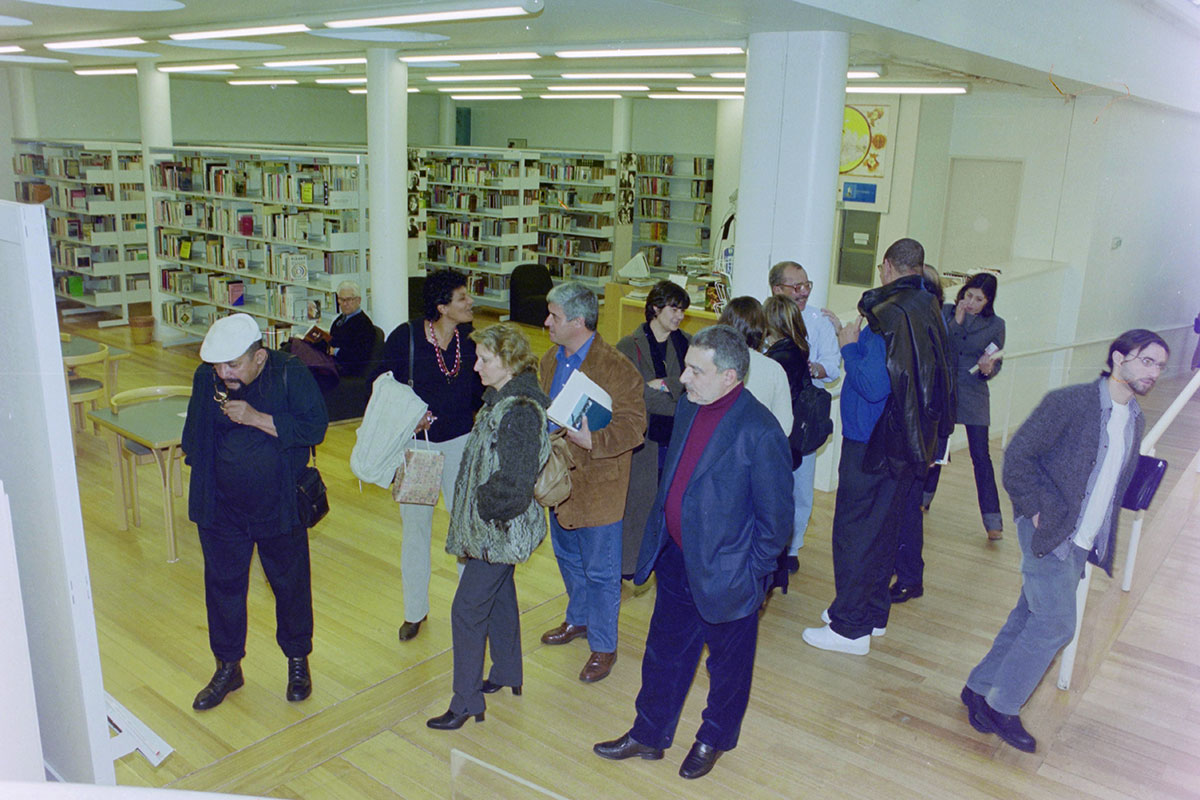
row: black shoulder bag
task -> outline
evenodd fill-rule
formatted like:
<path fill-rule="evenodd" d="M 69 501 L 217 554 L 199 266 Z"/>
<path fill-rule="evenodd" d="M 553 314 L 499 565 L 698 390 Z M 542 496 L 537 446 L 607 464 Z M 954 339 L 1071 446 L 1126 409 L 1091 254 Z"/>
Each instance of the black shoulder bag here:
<path fill-rule="evenodd" d="M 316 466 L 316 446 L 310 446 L 311 463 L 305 465 L 297 479 L 296 492 L 297 511 L 300 524 L 306 528 L 311 528 L 321 521 L 329 512 L 329 506 L 326 486 Z M 285 394 L 287 394 L 287 370 L 286 364 L 283 371 Z"/>

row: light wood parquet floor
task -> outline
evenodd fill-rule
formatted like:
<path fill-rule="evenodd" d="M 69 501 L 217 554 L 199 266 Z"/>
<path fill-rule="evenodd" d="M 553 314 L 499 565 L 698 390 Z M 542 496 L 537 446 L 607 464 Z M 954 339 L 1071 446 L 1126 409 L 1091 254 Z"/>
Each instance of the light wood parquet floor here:
<path fill-rule="evenodd" d="M 448 617 L 457 578 L 455 563 L 443 551 L 446 513 L 436 512 L 430 619 L 416 640 L 401 644 L 395 637 L 401 616 L 399 512 L 383 489 L 358 486 L 347 466 L 356 426 L 333 426 L 319 450 L 319 464 L 330 489 L 332 512 L 311 534 L 316 637 L 311 661 L 315 688 L 311 699 L 294 705 L 283 700 L 286 663 L 274 642 L 273 598 L 257 564 L 252 575 L 245 686 L 212 711 L 197 714 L 189 704 L 212 672 L 204 614 L 201 556 L 184 498 L 175 503 L 180 561 L 166 564 L 160 495 L 154 466 L 141 468 L 142 527 L 118 531 L 106 440 L 88 433 L 77 436 L 76 456 L 106 689 L 176 749 L 158 769 L 135 753 L 116 763 L 119 783 L 296 798 L 529 797 L 529 789 L 484 779 L 451 781 L 450 758 L 455 748 L 567 797 L 1091 798 L 1200 797 L 1200 614 L 1194 602 L 1200 539 L 1196 471 L 1184 469 L 1200 447 L 1200 402 L 1195 402 L 1159 446 L 1172 468 L 1147 523 L 1133 593 L 1122 593 L 1117 578 L 1094 577 L 1073 690 L 1061 693 L 1049 675 L 1022 714 L 1041 746 L 1028 756 L 970 728 L 957 695 L 967 673 L 986 650 L 1015 600 L 1020 585 L 1015 534 L 988 544 L 979 522 L 971 471 L 965 449 L 946 470 L 926 525 L 926 595 L 894 609 L 887 632 L 864 658 L 821 652 L 800 642 L 802 628 L 816 624 L 833 594 L 829 534 L 834 496 L 820 492 L 792 592 L 773 598 L 762 621 L 753 694 L 738 746 L 704 780 L 685 782 L 675 774 L 699 723 L 708 681 L 700 668 L 673 746 L 663 762 L 606 762 L 590 753 L 592 743 L 621 735 L 631 723 L 653 593 L 624 592 L 618 664 L 608 680 L 585 686 L 576 677 L 588 654 L 584 639 L 559 648 L 540 645 L 539 634 L 562 620 L 566 599 L 548 541 L 517 572 L 526 671 L 524 696 L 491 695 L 486 720 L 454 732 L 431 731 L 423 722 L 448 707 L 452 658 Z M 165 348 L 140 345 L 120 368 L 119 388 L 187 381 L 196 363 L 195 347 Z M 64 329 L 129 349 L 127 328 L 96 329 L 94 316 L 68 317 Z M 1145 404 L 1152 422 L 1184 383 L 1165 380 Z M 542 330 L 528 329 L 537 352 L 549 345 Z M 1125 515 L 1118 565 L 1132 517 Z"/>

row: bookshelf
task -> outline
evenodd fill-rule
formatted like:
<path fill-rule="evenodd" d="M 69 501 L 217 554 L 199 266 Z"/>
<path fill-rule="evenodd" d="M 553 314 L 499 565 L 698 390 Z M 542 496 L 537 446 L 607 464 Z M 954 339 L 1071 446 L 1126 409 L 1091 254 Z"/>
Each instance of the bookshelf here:
<path fill-rule="evenodd" d="M 477 304 L 507 310 L 509 276 L 516 265 L 536 260 L 539 176 L 538 153 L 496 148 L 424 148 L 421 154 L 427 183 L 426 224 L 426 255 L 421 265 L 427 270 L 452 268 L 468 273 L 468 286 Z"/>
<path fill-rule="evenodd" d="M 645 252 L 648 265 L 674 271 L 681 256 L 708 253 L 710 246 L 713 158 L 706 155 L 684 154 L 637 154 L 633 242 L 635 250 Z"/>
<path fill-rule="evenodd" d="M 336 316 L 336 287 L 342 280 L 355 280 L 367 295 L 366 158 L 364 154 L 219 148 L 155 148 L 150 150 L 151 206 L 154 214 L 151 255 L 154 266 L 156 311 L 162 325 L 190 336 L 202 336 L 215 318 L 237 312 L 249 313 L 260 320 L 267 346 L 276 347 L 316 323 L 327 329 Z"/>
<path fill-rule="evenodd" d="M 612 278 L 614 263 L 614 232 L 616 228 L 617 155 L 609 153 L 543 153 L 540 158 L 539 210 L 537 251 L 539 260 L 556 280 L 578 280 L 588 284 L 599 294 L 603 294 L 603 284 Z"/>
<path fill-rule="evenodd" d="M 45 205 L 50 253 L 56 295 L 82 304 L 83 308 L 64 310 L 64 314 L 89 313 L 99 308 L 116 314 L 119 318 L 100 320 L 99 327 L 127 324 L 130 304 L 150 302 L 151 297 L 143 165 L 140 145 L 126 143 L 51 141 L 14 139 L 15 198 L 21 202 Z"/>

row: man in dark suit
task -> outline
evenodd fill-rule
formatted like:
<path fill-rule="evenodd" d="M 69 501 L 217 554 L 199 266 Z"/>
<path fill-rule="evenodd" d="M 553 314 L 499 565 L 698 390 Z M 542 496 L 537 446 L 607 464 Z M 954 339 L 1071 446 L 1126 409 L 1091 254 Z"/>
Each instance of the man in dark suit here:
<path fill-rule="evenodd" d="M 742 386 L 750 361 L 744 338 L 730 326 L 718 325 L 703 330 L 692 339 L 681 380 L 688 394 L 679 401 L 662 480 L 646 526 L 635 581 L 644 584 L 652 569 L 657 573 L 657 598 L 648 633 L 634 725 L 622 738 L 594 745 L 594 752 L 608 759 L 661 759 L 672 738 L 704 646 L 709 648 L 710 689 L 701 727 L 679 773 L 683 778 L 698 778 L 710 771 L 720 754 L 735 747 L 749 698 L 758 627 L 758 612 L 765 595 L 765 586 L 792 532 L 793 504 L 789 445 L 775 417 Z"/>

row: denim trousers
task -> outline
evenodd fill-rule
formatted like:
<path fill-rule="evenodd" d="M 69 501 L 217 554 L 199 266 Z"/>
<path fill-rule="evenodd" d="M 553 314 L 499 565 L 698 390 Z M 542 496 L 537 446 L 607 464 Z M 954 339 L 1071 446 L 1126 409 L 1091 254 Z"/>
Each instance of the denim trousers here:
<path fill-rule="evenodd" d="M 1076 593 L 1088 552 L 1073 544 L 1064 560 L 1051 553 L 1039 558 L 1031 552 L 1031 542 L 1035 528 L 1031 520 L 1019 516 L 1016 521 L 1018 538 L 1022 556 L 1021 570 L 1023 583 L 1019 599 L 985 657 L 970 673 L 966 686 L 985 697 L 992 709 L 1002 714 L 1017 714 L 1039 684 L 1057 652 L 1073 638 L 1076 624 Z"/>
<path fill-rule="evenodd" d="M 818 453 L 814 452 L 804 456 L 800 464 L 793 472 L 794 518 L 793 536 L 787 551 L 788 555 L 798 555 L 798 550 L 803 547 L 805 534 L 811 515 L 814 497 L 815 465 Z"/>
<path fill-rule="evenodd" d="M 1003 530 L 1003 525 L 1000 504 L 993 466 L 989 451 L 989 430 L 987 426 L 979 425 L 965 425 L 968 441 L 968 447 L 973 466 L 977 493 L 977 498 L 985 530 Z M 925 480 L 922 505 L 927 506 L 931 504 L 939 482 L 941 466 L 936 464 L 929 471 Z"/>
<path fill-rule="evenodd" d="M 570 625 L 587 627 L 591 651 L 606 653 L 616 652 L 617 647 L 621 584 L 622 540 L 622 521 L 600 526 L 566 529 L 559 526 L 555 512 L 549 514 L 552 545 L 568 597 L 565 621 Z"/>

